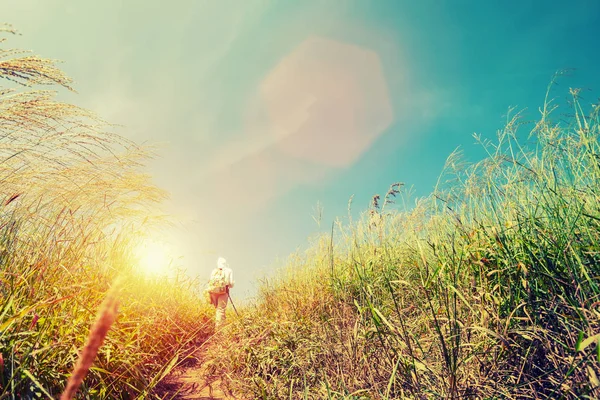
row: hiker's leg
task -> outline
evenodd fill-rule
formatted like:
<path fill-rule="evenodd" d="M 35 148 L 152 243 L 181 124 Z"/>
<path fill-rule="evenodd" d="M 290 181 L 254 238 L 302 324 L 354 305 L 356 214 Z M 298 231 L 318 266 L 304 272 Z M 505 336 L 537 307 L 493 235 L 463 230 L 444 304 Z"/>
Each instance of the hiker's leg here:
<path fill-rule="evenodd" d="M 211 305 L 212 305 L 216 308 L 218 304 L 218 295 L 213 293 L 211 293 L 209 294 L 210 298 Z"/>
<path fill-rule="evenodd" d="M 219 295 L 218 298 L 218 303 L 216 309 L 216 326 L 218 327 L 225 321 L 226 317 L 225 311 L 227 306 L 228 299 L 228 295 L 225 293 L 226 294 Z"/>

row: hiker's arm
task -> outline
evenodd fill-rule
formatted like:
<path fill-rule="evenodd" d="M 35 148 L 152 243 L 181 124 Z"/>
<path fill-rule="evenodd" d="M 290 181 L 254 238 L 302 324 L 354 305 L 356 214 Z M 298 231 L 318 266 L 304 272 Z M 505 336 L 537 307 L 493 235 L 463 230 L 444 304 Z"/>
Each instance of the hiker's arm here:
<path fill-rule="evenodd" d="M 235 287 L 234 286 L 233 272 L 231 271 L 230 270 L 229 277 L 229 285 L 227 285 L 231 288 Z"/>

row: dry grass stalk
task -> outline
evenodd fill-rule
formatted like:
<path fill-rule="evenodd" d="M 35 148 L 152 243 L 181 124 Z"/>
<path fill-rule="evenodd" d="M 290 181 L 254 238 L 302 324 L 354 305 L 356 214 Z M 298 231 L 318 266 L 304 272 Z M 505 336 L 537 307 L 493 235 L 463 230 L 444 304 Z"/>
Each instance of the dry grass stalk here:
<path fill-rule="evenodd" d="M 111 289 L 101 307 L 96 321 L 90 331 L 87 342 L 80 355 L 65 389 L 60 398 L 62 400 L 69 400 L 73 398 L 88 372 L 110 328 L 114 322 L 117 316 L 118 304 L 118 292 L 120 284 L 117 282 Z"/>

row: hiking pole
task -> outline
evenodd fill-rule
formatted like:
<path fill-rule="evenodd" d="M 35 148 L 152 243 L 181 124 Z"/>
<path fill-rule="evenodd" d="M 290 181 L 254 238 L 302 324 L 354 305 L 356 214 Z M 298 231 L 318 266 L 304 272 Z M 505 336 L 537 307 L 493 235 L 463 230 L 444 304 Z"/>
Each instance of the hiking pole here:
<path fill-rule="evenodd" d="M 238 317 L 240 317 L 240 316 L 233 302 L 229 292 L 229 288 L 227 288 L 227 291 L 228 297 L 235 312 Z"/>

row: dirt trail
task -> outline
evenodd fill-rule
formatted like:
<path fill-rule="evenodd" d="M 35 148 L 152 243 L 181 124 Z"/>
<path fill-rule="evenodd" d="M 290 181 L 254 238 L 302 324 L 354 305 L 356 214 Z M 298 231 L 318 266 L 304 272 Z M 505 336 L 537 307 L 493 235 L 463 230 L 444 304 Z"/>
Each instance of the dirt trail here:
<path fill-rule="evenodd" d="M 157 389 L 157 393 L 165 400 L 207 400 L 211 399 L 218 400 L 235 400 L 236 398 L 229 396 L 220 389 L 221 383 L 220 378 L 209 376 L 205 368 L 202 364 L 204 357 L 205 350 L 199 349 L 193 356 L 193 360 L 192 364 L 186 367 L 181 367 L 175 370 L 161 383 Z"/>

